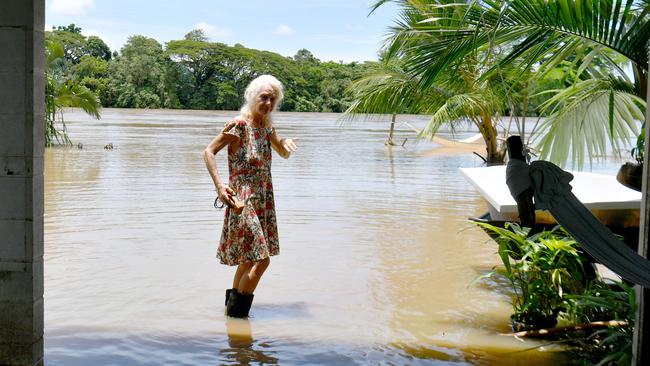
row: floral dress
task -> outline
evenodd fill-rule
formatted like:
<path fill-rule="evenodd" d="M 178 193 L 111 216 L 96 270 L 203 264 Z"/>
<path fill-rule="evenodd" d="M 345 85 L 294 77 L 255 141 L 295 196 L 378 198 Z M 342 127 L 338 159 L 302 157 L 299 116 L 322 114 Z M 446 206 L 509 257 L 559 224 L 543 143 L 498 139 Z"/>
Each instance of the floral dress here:
<path fill-rule="evenodd" d="M 223 229 L 217 255 L 221 263 L 231 266 L 253 261 L 259 261 L 268 257 L 279 254 L 279 246 L 271 171 L 272 155 L 270 137 L 276 130 L 267 127 L 255 128 L 241 117 L 234 120 L 235 125 L 228 131 L 223 133 L 238 136 L 240 144 L 238 148 L 238 141 L 230 143 L 228 149 L 229 185 L 236 192 L 237 198 L 246 204 L 240 215 L 226 207 Z"/>

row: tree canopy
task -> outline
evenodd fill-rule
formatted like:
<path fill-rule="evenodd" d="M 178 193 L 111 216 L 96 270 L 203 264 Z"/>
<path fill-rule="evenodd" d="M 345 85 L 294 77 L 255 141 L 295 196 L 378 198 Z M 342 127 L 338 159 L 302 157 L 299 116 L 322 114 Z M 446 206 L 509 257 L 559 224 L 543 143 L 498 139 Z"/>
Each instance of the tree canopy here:
<path fill-rule="evenodd" d="M 372 66 L 372 62 L 362 63 L 322 62 L 306 49 L 299 49 L 293 57 L 286 57 L 276 53 L 248 48 L 239 44 L 231 46 L 209 40 L 204 31 L 197 29 L 191 30 L 181 39 L 169 41 L 164 45 L 152 38 L 133 34 L 119 51 L 110 49 L 102 39 L 95 36 L 85 37 L 78 26 L 72 25 L 55 27 L 46 33 L 46 39 L 63 44 L 65 57 L 61 64 L 60 72 L 68 79 L 75 81 L 97 94 L 103 107 L 138 108 L 171 108 L 194 109 L 235 110 L 241 106 L 245 87 L 255 77 L 262 74 L 273 74 L 284 83 L 286 91 L 281 110 L 311 112 L 341 112 L 349 107 L 352 98 L 344 93 L 351 81 L 361 76 Z"/>

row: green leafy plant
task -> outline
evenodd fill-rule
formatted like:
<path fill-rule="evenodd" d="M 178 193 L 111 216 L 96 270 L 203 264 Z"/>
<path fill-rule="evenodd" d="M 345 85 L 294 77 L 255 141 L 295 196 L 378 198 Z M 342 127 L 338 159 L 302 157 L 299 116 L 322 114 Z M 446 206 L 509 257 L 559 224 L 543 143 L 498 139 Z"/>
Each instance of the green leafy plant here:
<path fill-rule="evenodd" d="M 50 146 L 56 144 L 71 144 L 63 117 L 62 109 L 66 107 L 77 107 L 82 109 L 88 114 L 98 119 L 100 118 L 100 113 L 101 105 L 98 98 L 89 89 L 65 75 L 64 69 L 65 59 L 65 51 L 63 45 L 59 43 L 50 41 L 46 41 L 45 46 L 46 55 L 45 76 L 45 124 L 44 129 L 45 145 Z"/>
<path fill-rule="evenodd" d="M 572 345 L 577 356 L 576 364 L 617 365 L 630 364 L 632 352 L 632 338 L 636 308 L 636 298 L 634 288 L 626 283 L 606 283 L 586 275 L 577 244 L 569 234 L 557 225 L 553 230 L 530 235 L 530 229 L 521 227 L 516 224 L 506 223 L 504 227 L 499 227 L 482 222 L 478 223 L 498 244 L 498 253 L 504 265 L 504 270 L 494 270 L 481 278 L 501 274 L 507 279 L 513 290 L 513 329 L 517 322 L 533 326 L 516 330 L 553 326 L 556 318 L 560 317 L 566 325 L 582 325 L 600 321 L 620 320 L 616 324 L 605 329 L 587 330 L 576 333 L 555 333 L 560 341 Z"/>
<path fill-rule="evenodd" d="M 618 283 L 609 285 L 601 281 L 592 281 L 588 285 L 585 291 L 580 294 L 568 294 L 566 297 L 566 318 L 572 323 L 576 324 L 587 323 L 595 321 L 626 320 L 634 319 L 634 315 L 636 307 L 634 288 L 624 283 Z"/>
<path fill-rule="evenodd" d="M 626 321 L 626 325 L 615 326 L 596 331 L 583 338 L 575 338 L 573 341 L 581 358 L 590 364 L 605 365 L 627 365 L 631 363 L 632 349 L 632 340 L 636 308 L 636 300 L 635 291 L 633 287 L 622 282 L 611 284 L 607 284 L 601 281 L 592 281 L 583 294 L 566 296 L 566 316 L 569 321 L 576 324 L 582 324 L 597 321 L 620 320 Z"/>
<path fill-rule="evenodd" d="M 528 235 L 530 229 L 521 227 L 516 224 L 508 223 L 503 228 L 481 222 L 477 224 L 491 234 L 498 244 L 498 253 L 503 263 L 505 270 L 502 274 L 510 281 L 514 294 L 512 305 L 514 312 L 512 319 L 517 322 L 528 323 L 549 322 L 553 323 L 558 314 L 566 309 L 565 293 L 579 293 L 583 291 L 585 280 L 585 275 L 577 244 L 565 231 L 558 226 L 550 231 L 545 231 L 529 236 Z"/>

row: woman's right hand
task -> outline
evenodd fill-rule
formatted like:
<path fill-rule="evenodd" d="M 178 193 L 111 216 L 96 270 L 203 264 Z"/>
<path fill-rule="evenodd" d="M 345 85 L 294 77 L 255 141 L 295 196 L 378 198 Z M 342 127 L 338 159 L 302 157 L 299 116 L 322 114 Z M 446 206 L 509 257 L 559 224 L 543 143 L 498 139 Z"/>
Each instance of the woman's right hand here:
<path fill-rule="evenodd" d="M 231 196 L 235 195 L 235 194 L 234 190 L 227 185 L 222 183 L 218 185 L 217 189 L 218 195 L 219 200 L 225 204 L 229 206 L 233 206 L 233 202 L 231 198 Z"/>
<path fill-rule="evenodd" d="M 237 121 L 236 120 L 232 120 L 232 121 L 227 122 L 224 126 L 221 132 L 222 133 L 230 131 L 231 129 L 237 125 Z"/>

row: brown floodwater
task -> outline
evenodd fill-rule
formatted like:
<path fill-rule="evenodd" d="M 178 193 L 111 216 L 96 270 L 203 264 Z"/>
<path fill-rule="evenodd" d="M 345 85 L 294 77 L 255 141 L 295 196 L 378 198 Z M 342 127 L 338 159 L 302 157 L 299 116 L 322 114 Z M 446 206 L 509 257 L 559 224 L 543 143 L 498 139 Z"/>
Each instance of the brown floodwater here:
<path fill-rule="evenodd" d="M 338 114 L 302 113 L 277 113 L 276 126 L 283 137 L 299 137 L 299 150 L 287 161 L 274 154 L 273 171 L 281 254 L 275 257 L 257 289 L 250 320 L 230 320 L 223 315 L 224 290 L 230 286 L 234 268 L 220 265 L 215 257 L 224 213 L 213 208 L 214 190 L 200 153 L 220 127 L 236 112 L 123 110 L 105 109 L 99 122 L 75 110 L 65 114 L 71 139 L 84 148 L 49 148 L 45 157 L 45 360 L 48 365 L 91 365 L 344 364 L 469 364 L 536 365 L 562 362 L 567 358 L 559 347 L 499 335 L 508 331 L 510 309 L 507 285 L 494 280 L 471 283 L 499 263 L 495 245 L 465 219 L 484 213 L 486 205 L 458 172 L 458 168 L 480 166 L 479 158 L 467 153 L 431 153 L 432 143 L 418 142 L 409 127 L 398 125 L 395 138 L 399 143 L 408 138 L 404 147 L 384 147 L 388 119 L 340 124 Z M 422 127 L 424 117 L 403 116 L 398 119 Z M 227 175 L 225 153 L 216 156 L 221 173 Z M 103 149 L 110 142 L 114 150 Z"/>

